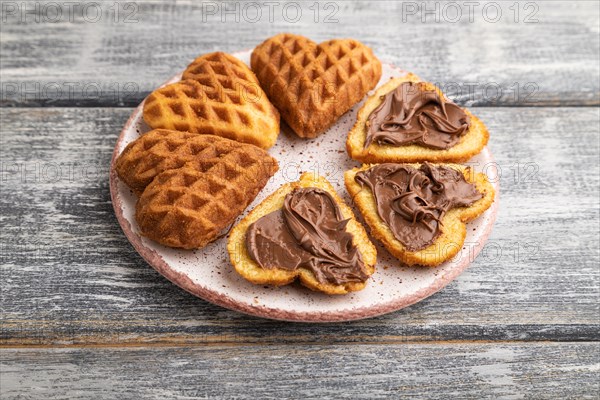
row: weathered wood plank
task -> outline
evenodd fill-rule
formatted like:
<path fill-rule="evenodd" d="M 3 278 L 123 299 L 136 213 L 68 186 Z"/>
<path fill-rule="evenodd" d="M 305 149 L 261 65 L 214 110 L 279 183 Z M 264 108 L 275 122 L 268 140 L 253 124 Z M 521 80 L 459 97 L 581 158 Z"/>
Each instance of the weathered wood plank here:
<path fill-rule="evenodd" d="M 269 36 L 287 30 L 306 35 L 318 41 L 336 37 L 356 37 L 372 47 L 380 58 L 437 83 L 462 104 L 477 105 L 600 105 L 599 10 L 595 1 L 452 2 L 391 1 L 319 2 L 257 2 L 259 9 L 245 2 L 178 2 L 149 0 L 133 2 L 87 2 L 70 3 L 51 2 L 54 6 L 38 2 L 5 2 L 2 7 L 0 48 L 2 52 L 0 104 L 11 106 L 135 106 L 155 87 L 182 69 L 198 54 L 215 50 L 236 51 L 253 47 Z"/>
<path fill-rule="evenodd" d="M 52 349 L 0 349 L 2 371 L 0 393 L 3 399 L 71 399 L 158 398 L 163 399 L 220 398 L 277 399 L 286 398 L 311 399 L 338 398 L 348 399 L 427 398 L 526 398 L 544 399 L 598 398 L 599 349 L 596 343 L 546 343 L 542 344 L 421 344 L 380 346 L 366 345 L 344 346 L 268 346 L 98 349 L 94 348 Z"/>
<path fill-rule="evenodd" d="M 599 110 L 595 108 L 517 108 L 477 109 L 477 113 L 488 125 L 492 134 L 491 146 L 502 172 L 500 214 L 487 248 L 463 275 L 441 292 L 415 306 L 389 315 L 355 323 L 323 324 L 316 330 L 310 325 L 280 323 L 250 317 L 213 306 L 180 290 L 148 267 L 127 242 L 113 214 L 108 187 L 108 165 L 116 138 L 131 109 L 0 109 L 1 184 L 0 208 L 1 216 L 0 344 L 142 343 L 147 342 L 173 343 L 390 342 L 434 340 L 596 340 L 600 335 L 598 294 L 600 282 L 598 243 L 599 197 Z"/>

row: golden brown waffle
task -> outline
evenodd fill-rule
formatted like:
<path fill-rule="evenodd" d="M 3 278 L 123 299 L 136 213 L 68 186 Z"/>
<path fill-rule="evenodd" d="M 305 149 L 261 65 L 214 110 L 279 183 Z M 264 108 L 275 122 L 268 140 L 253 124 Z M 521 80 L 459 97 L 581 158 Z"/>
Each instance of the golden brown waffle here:
<path fill-rule="evenodd" d="M 164 245 L 189 249 L 202 247 L 218 237 L 219 233 L 230 224 L 252 201 L 278 168 L 277 162 L 263 150 L 255 146 L 236 142 L 215 136 L 190 134 L 186 132 L 155 130 L 142 136 L 127 146 L 117 161 L 117 172 L 122 180 L 141 194 L 136 207 L 136 217 L 141 234 Z"/>
<path fill-rule="evenodd" d="M 410 73 L 405 76 L 391 79 L 376 90 L 374 94 L 369 97 L 359 111 L 357 117 L 357 121 L 348 134 L 346 145 L 347 151 L 351 158 L 365 163 L 406 162 L 420 162 L 424 161 L 439 162 L 464 162 L 480 152 L 489 140 L 489 133 L 484 123 L 468 110 L 463 109 L 471 118 L 471 126 L 467 132 L 456 145 L 446 150 L 432 149 L 415 144 L 401 146 L 383 145 L 374 143 L 364 149 L 367 133 L 367 128 L 366 124 L 371 114 L 381 103 L 385 95 L 394 90 L 404 82 L 420 82 L 426 90 L 437 91 L 441 96 L 445 97 L 441 90 L 431 83 L 421 81 L 416 75 Z"/>
<path fill-rule="evenodd" d="M 336 39 L 317 44 L 305 37 L 291 34 L 280 34 L 270 38 L 255 48 L 251 57 L 251 66 L 263 88 L 286 122 L 301 137 L 313 138 L 333 124 L 337 119 L 365 96 L 369 90 L 375 87 L 381 76 L 381 63 L 373 54 L 371 50 L 360 42 L 352 39 Z"/>
<path fill-rule="evenodd" d="M 139 196 L 149 183 L 162 171 L 183 167 L 187 163 L 213 157 L 216 153 L 215 142 L 221 143 L 216 136 L 201 136 L 194 133 L 157 129 L 145 134 L 127 146 L 116 161 L 116 170 L 121 180 L 125 182 Z"/>
<path fill-rule="evenodd" d="M 204 55 L 193 61 L 185 71 L 181 81 L 156 90 L 149 95 L 144 104 L 143 115 L 144 121 L 153 129 L 160 128 L 221 136 L 242 142 L 256 145 L 262 148 L 269 148 L 275 143 L 280 130 L 279 121 L 279 113 L 269 101 L 266 95 L 260 87 L 254 73 L 242 62 L 233 56 L 219 52 Z"/>
<path fill-rule="evenodd" d="M 462 172 L 467 182 L 474 184 L 478 191 L 483 194 L 483 198 L 475 202 L 471 206 L 454 208 L 445 213 L 441 226 L 441 235 L 429 246 L 419 251 L 410 251 L 397 240 L 389 227 L 378 214 L 376 201 L 371 190 L 358 184 L 355 179 L 356 174 L 377 164 L 363 164 L 362 167 L 346 171 L 344 175 L 346 188 L 370 229 L 371 235 L 382 243 L 390 253 L 407 265 L 417 265 L 434 267 L 454 257 L 463 247 L 467 231 L 466 223 L 478 217 L 493 204 L 495 193 L 494 188 L 483 173 L 476 173 L 468 167 L 456 164 L 436 164 L 446 166 Z M 406 164 L 415 168 L 419 168 L 421 164 Z"/>
<path fill-rule="evenodd" d="M 238 273 L 246 279 L 255 284 L 280 286 L 288 284 L 297 279 L 305 286 L 313 290 L 331 294 L 342 294 L 363 289 L 368 282 L 349 282 L 344 284 L 322 283 L 317 280 L 312 271 L 306 268 L 302 268 L 292 271 L 279 268 L 271 269 L 264 269 L 251 258 L 246 247 L 246 236 L 249 226 L 266 214 L 282 208 L 286 195 L 297 188 L 315 187 L 329 192 L 337 204 L 345 218 L 351 219 L 346 228 L 353 236 L 353 244 L 358 247 L 369 276 L 375 272 L 375 265 L 377 258 L 376 248 L 370 241 L 364 228 L 356 219 L 352 211 L 343 201 L 336 192 L 332 185 L 323 177 L 310 173 L 303 173 L 299 181 L 285 184 L 273 193 L 255 208 L 234 227 L 230 234 L 227 247 L 231 261 Z"/>

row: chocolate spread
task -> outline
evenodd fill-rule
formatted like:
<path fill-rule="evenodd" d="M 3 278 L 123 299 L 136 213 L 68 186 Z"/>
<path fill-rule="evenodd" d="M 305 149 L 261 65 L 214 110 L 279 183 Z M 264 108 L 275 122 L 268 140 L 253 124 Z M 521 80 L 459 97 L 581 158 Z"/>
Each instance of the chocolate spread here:
<path fill-rule="evenodd" d="M 446 166 L 436 166 L 425 162 L 421 167 L 417 169 L 409 165 L 397 164 L 383 164 L 377 165 L 356 174 L 355 179 L 359 184 L 368 186 L 374 195 L 377 206 L 377 211 L 382 220 L 389 226 L 395 238 L 399 241 L 410 251 L 420 250 L 432 244 L 439 235 L 442 218 L 447 211 L 455 207 L 469 206 L 483 197 L 473 184 L 467 182 L 461 172 Z"/>
<path fill-rule="evenodd" d="M 344 219 L 339 208 L 330 194 L 318 188 L 298 188 L 285 196 L 283 208 L 267 214 L 249 226 L 246 237 L 246 245 L 251 258 L 263 268 L 268 269 L 279 268 L 289 270 L 304 268 L 310 269 L 320 283 L 342 284 L 350 282 L 364 282 L 368 277 L 361 255 L 356 247 L 352 243 L 352 235 L 345 228 L 350 219 Z"/>
<path fill-rule="evenodd" d="M 370 115 L 367 122 L 367 135 L 364 147 L 368 147 L 372 143 L 397 146 L 414 144 L 435 149 L 447 149 L 458 143 L 461 137 L 468 131 L 470 124 L 470 118 L 461 108 L 454 103 L 443 98 L 436 90 L 426 90 L 422 84 L 411 82 L 405 82 L 383 97 L 383 102 Z"/>

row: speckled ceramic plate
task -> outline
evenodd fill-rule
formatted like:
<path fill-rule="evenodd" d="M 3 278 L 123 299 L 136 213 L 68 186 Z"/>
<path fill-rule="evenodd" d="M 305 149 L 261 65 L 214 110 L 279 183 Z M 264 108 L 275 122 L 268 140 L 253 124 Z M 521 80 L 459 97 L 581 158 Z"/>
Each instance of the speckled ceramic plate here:
<path fill-rule="evenodd" d="M 237 274 L 229 261 L 225 237 L 202 249 L 190 251 L 167 248 L 140 236 L 134 216 L 136 198 L 118 178 L 114 169 L 114 161 L 127 144 L 149 129 L 142 119 L 142 103 L 133 113 L 121 133 L 116 145 L 111 165 L 110 188 L 115 213 L 128 239 L 143 258 L 154 268 L 172 282 L 198 297 L 227 308 L 262 317 L 284 320 L 315 322 L 355 320 L 379 315 L 401 309 L 417 302 L 437 292 L 454 279 L 470 264 L 484 246 L 496 217 L 497 201 L 478 219 L 468 224 L 468 233 L 463 250 L 453 259 L 436 268 L 413 268 L 403 266 L 378 244 L 378 268 L 363 291 L 340 296 L 330 296 L 313 292 L 297 284 L 277 288 L 250 284 Z M 284 183 L 297 180 L 303 171 L 314 171 L 328 178 L 347 203 L 352 204 L 343 183 L 343 172 L 360 164 L 348 158 L 345 148 L 346 137 L 355 120 L 361 102 L 347 112 L 332 128 L 315 139 L 306 140 L 282 131 L 276 145 L 268 151 L 279 161 L 280 169 L 245 212 L 251 210 L 266 197 Z M 469 162 L 476 170 L 486 172 L 493 182 L 496 170 L 490 151 L 486 148 Z M 380 84 L 393 77 L 402 76 L 407 73 L 393 66 L 384 64 Z M 249 64 L 250 51 L 234 54 Z M 180 80 L 180 74 L 164 84 Z M 498 194 L 498 183 L 493 184 Z"/>

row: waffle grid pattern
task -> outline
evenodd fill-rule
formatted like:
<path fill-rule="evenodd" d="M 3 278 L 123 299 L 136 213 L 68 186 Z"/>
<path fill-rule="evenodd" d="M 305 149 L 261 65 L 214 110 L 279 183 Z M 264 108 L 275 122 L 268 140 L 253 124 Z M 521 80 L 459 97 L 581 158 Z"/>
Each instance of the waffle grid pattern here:
<path fill-rule="evenodd" d="M 126 148 L 117 162 L 117 172 L 126 183 L 141 193 L 136 209 L 136 218 L 142 234 L 165 245 L 184 248 L 200 248 L 210 242 L 246 208 L 278 168 L 277 162 L 264 151 L 254 146 L 242 144 L 215 136 L 199 135 L 182 132 L 156 130 L 142 136 Z"/>
<path fill-rule="evenodd" d="M 377 84 L 381 75 L 381 65 L 370 49 L 356 40 L 331 40 L 318 45 L 305 37 L 289 34 L 281 34 L 269 39 L 255 49 L 252 55 L 252 68 L 272 102 L 277 106 L 286 122 L 302 137 L 313 137 L 328 127 Z"/>
<path fill-rule="evenodd" d="M 144 120 L 152 129 L 166 129 L 216 135 L 268 148 L 274 144 L 279 132 L 279 114 L 266 97 L 252 71 L 239 60 L 228 54 L 217 52 L 198 57 L 185 71 L 181 81 L 156 90 L 148 97 L 144 105 Z"/>

